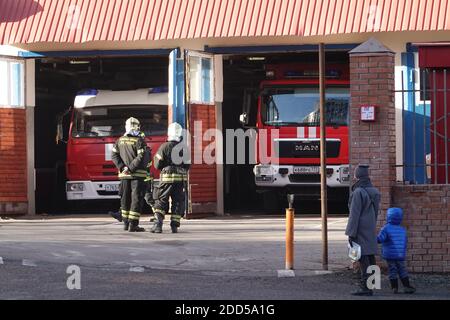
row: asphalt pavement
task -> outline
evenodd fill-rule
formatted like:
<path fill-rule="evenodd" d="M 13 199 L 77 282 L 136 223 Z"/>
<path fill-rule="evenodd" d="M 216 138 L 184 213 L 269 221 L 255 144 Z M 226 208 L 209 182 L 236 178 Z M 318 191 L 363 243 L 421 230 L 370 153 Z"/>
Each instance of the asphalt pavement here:
<path fill-rule="evenodd" d="M 285 237 L 284 218 L 279 216 L 246 216 L 220 217 L 198 220 L 183 220 L 179 234 L 172 234 L 166 222 L 163 234 L 122 232 L 121 224 L 106 216 L 86 216 L 41 217 L 18 220 L 0 220 L 0 299 L 96 299 L 207 300 L 354 299 L 349 294 L 357 284 L 357 274 L 349 269 L 350 263 L 346 255 L 345 217 L 330 217 L 329 222 L 329 272 L 322 272 L 322 253 L 320 218 L 304 216 L 295 219 L 295 278 L 279 278 L 277 271 L 284 269 Z M 387 281 L 384 274 L 381 288 L 372 299 L 450 299 L 450 280 L 448 275 L 412 275 L 412 279 L 418 288 L 417 295 L 394 295 L 390 293 Z M 149 230 L 148 218 L 144 218 L 141 224 Z M 74 285 L 74 275 L 79 276 L 79 287 Z"/>

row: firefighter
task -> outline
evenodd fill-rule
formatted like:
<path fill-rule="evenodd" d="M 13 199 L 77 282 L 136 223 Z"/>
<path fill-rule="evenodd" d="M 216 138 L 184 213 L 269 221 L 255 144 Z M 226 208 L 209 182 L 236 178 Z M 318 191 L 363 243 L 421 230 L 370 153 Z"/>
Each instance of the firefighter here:
<path fill-rule="evenodd" d="M 138 120 L 134 118 L 129 118 L 125 124 L 126 133 L 117 140 L 112 150 L 112 159 L 119 171 L 119 177 L 121 185 L 121 208 L 122 218 L 124 225 L 124 230 L 132 232 L 142 232 L 146 230 L 138 226 L 144 198 L 145 188 L 145 183 L 144 181 L 147 177 L 147 166 L 151 156 L 150 152 L 140 131 L 140 124 Z"/>
<path fill-rule="evenodd" d="M 154 200 L 153 193 L 154 188 L 153 187 L 154 179 L 151 173 L 151 168 L 152 164 L 151 157 L 151 148 L 148 147 L 145 156 L 144 163 L 148 163 L 147 170 L 147 176 L 144 181 L 145 183 L 145 191 L 144 198 L 150 208 L 152 217 L 150 218 L 150 222 L 154 222 L 153 211 Z M 120 207 L 118 211 L 109 211 L 110 216 L 120 222 L 123 222 L 122 215 L 122 211 Z M 123 184 L 121 180 L 119 185 L 119 189 L 118 193 L 119 197 L 122 197 Z M 140 136 L 145 139 L 145 134 L 141 131 Z M 143 212 L 143 210 L 140 211 Z"/>
<path fill-rule="evenodd" d="M 167 142 L 161 145 L 154 158 L 154 162 L 155 168 L 161 171 L 159 184 L 155 191 L 155 202 L 153 209 L 155 216 L 154 224 L 151 230 L 152 233 L 162 233 L 162 227 L 164 218 L 169 210 L 169 197 L 171 200 L 171 227 L 172 233 L 177 233 L 180 223 L 181 218 L 184 214 L 185 206 L 185 183 L 187 180 L 187 171 L 190 165 L 182 162 L 177 165 L 172 156 L 172 151 L 182 140 L 182 127 L 177 123 L 171 123 L 168 128 L 168 137 Z M 182 149 L 178 155 L 183 158 Z"/>

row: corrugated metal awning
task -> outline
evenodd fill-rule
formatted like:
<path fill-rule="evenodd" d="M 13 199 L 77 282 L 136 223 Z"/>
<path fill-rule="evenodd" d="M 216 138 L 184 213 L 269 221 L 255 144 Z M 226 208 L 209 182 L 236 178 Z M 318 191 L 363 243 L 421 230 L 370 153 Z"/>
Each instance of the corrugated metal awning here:
<path fill-rule="evenodd" d="M 450 30 L 450 8 L 448 0 L 273 0 L 60 0 L 56 1 L 44 0 L 1 0 L 0 5 L 0 44 L 36 43 L 41 42 L 80 43 L 91 41 L 124 41 L 181 39 L 231 37 L 290 36 L 317 36 L 354 33 L 398 31 L 427 31 Z"/>

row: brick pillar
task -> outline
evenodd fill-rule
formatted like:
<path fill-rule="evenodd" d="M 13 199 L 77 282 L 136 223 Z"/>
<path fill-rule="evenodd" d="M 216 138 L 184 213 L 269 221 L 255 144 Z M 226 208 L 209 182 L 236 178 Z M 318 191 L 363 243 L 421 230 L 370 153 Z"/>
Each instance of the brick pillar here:
<path fill-rule="evenodd" d="M 27 214 L 28 209 L 27 188 L 27 142 L 26 119 L 26 113 L 25 109 L 15 108 L 0 108 L 0 215 L 23 214 Z"/>
<path fill-rule="evenodd" d="M 395 57 L 393 52 L 375 39 L 371 39 L 350 52 L 350 81 L 351 101 L 350 114 L 351 118 L 350 133 L 350 160 L 352 176 L 356 165 L 361 163 L 370 165 L 370 173 L 373 183 L 380 191 L 382 195 L 381 208 L 383 215 L 392 202 L 391 193 L 396 181 L 395 111 L 394 96 L 395 85 L 394 81 L 395 65 Z M 378 106 L 375 122 L 360 122 L 360 105 L 369 104 Z"/>

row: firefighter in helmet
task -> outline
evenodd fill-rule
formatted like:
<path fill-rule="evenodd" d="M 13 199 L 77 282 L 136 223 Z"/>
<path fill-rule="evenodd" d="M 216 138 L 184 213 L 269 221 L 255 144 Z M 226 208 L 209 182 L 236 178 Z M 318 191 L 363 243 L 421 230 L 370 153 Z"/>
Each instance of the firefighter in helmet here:
<path fill-rule="evenodd" d="M 140 131 L 140 124 L 138 120 L 131 117 L 125 122 L 125 134 L 117 140 L 112 150 L 112 159 L 119 172 L 119 178 L 121 181 L 121 208 L 122 218 L 124 225 L 124 230 L 132 232 L 141 232 L 145 230 L 139 226 L 139 222 L 146 188 L 145 181 L 147 177 L 147 167 L 151 157 L 150 152 Z"/>
<path fill-rule="evenodd" d="M 187 180 L 187 171 L 189 167 L 188 161 L 184 161 L 183 157 L 182 148 L 173 149 L 181 143 L 183 130 L 179 123 L 171 123 L 168 128 L 168 137 L 167 142 L 161 145 L 154 158 L 154 165 L 156 169 L 161 170 L 160 177 L 160 181 L 158 186 L 155 190 L 155 202 L 153 208 L 155 216 L 154 224 L 151 230 L 152 233 L 162 233 L 162 228 L 164 217 L 169 211 L 169 197 L 171 200 L 171 227 L 172 233 L 176 233 L 180 225 L 180 220 L 184 214 L 185 206 L 185 183 Z"/>
<path fill-rule="evenodd" d="M 148 205 L 152 216 L 150 222 L 154 222 L 153 213 L 153 208 L 154 203 L 153 194 L 153 188 L 154 178 L 151 172 L 152 161 L 151 158 L 151 149 L 148 145 L 148 147 L 144 155 L 145 155 L 144 162 L 148 163 L 147 168 L 147 176 L 145 180 L 144 179 L 145 185 L 145 192 L 144 198 Z M 109 215 L 118 221 L 123 223 L 122 214 L 122 209 L 119 207 L 118 211 L 109 211 Z M 122 198 L 123 190 L 123 184 L 120 180 L 118 195 Z M 145 133 L 141 131 L 140 136 L 145 140 Z M 140 211 L 144 214 L 144 209 Z"/>

